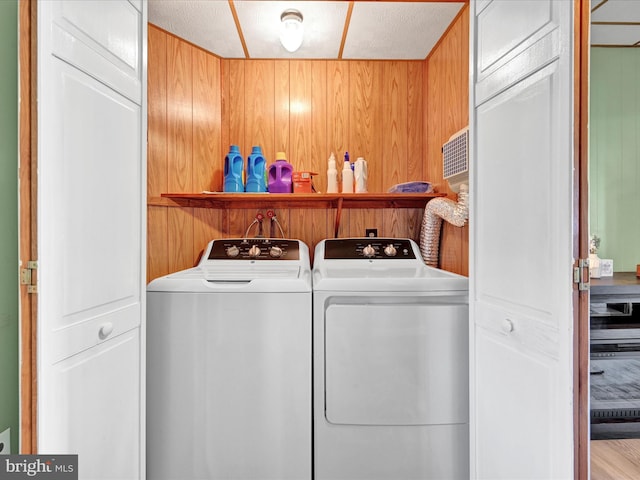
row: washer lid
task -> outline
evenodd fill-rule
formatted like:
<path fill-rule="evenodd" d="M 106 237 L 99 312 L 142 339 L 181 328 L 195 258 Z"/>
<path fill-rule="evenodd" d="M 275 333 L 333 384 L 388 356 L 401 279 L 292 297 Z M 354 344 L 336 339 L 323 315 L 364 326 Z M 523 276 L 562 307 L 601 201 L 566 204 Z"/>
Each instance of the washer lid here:
<path fill-rule="evenodd" d="M 296 263 L 288 265 L 278 263 L 278 268 L 273 267 L 271 262 L 240 262 L 244 264 L 217 265 L 213 267 L 196 267 L 171 274 L 156 279 L 148 284 L 147 291 L 169 292 L 210 293 L 216 292 L 233 293 L 272 293 L 311 292 L 311 274 L 309 268 L 303 268 Z"/>
<path fill-rule="evenodd" d="M 270 262 L 235 262 L 232 264 L 221 264 L 213 265 L 210 263 L 200 267 L 199 277 L 211 282 L 238 281 L 249 281 L 261 279 L 269 279 L 273 280 L 284 279 L 296 279 L 300 276 L 301 270 L 300 266 L 296 264 L 282 264 L 274 265 Z"/>

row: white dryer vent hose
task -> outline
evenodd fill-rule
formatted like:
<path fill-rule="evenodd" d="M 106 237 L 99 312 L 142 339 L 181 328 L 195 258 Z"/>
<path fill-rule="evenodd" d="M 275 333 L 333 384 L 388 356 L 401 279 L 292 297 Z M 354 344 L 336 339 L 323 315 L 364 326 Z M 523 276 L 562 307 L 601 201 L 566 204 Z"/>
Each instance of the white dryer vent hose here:
<path fill-rule="evenodd" d="M 433 267 L 438 267 L 439 259 L 439 250 L 440 236 L 442 221 L 445 220 L 455 226 L 462 227 L 468 218 L 469 211 L 468 202 L 468 186 L 465 184 L 461 184 L 457 202 L 447 198 L 436 198 L 428 202 L 426 206 L 421 227 L 419 243 L 422 256 L 426 264 Z"/>

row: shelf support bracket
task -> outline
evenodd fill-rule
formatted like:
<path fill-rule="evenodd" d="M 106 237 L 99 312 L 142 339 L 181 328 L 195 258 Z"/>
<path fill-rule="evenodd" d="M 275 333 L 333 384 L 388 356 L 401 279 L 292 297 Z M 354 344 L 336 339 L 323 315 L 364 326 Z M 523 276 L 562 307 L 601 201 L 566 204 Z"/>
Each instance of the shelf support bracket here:
<path fill-rule="evenodd" d="M 336 210 L 336 214 L 334 230 L 334 238 L 338 238 L 339 229 L 344 198 L 342 196 L 338 198 Z"/>

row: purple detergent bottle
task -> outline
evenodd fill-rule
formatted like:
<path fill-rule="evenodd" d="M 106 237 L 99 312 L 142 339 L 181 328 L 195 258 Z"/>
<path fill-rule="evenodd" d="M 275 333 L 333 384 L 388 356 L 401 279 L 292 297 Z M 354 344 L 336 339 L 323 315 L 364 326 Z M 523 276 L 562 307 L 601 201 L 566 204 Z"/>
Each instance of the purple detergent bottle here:
<path fill-rule="evenodd" d="M 270 193 L 292 193 L 292 180 L 293 168 L 291 164 L 287 162 L 285 152 L 276 152 L 276 161 L 269 166 L 268 179 L 268 188 Z"/>

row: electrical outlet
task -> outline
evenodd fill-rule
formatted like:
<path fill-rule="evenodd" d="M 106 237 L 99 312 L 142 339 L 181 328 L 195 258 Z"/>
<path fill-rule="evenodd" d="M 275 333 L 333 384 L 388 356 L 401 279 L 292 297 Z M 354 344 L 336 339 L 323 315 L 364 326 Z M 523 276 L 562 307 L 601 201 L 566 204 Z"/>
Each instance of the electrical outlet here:
<path fill-rule="evenodd" d="M 378 232 L 377 228 L 367 228 L 365 231 L 365 236 L 368 237 L 376 237 L 378 236 Z"/>
<path fill-rule="evenodd" d="M 0 434 L 0 455 L 8 455 L 11 453 L 10 442 L 10 428 L 7 428 L 6 430 L 1 433 Z"/>

